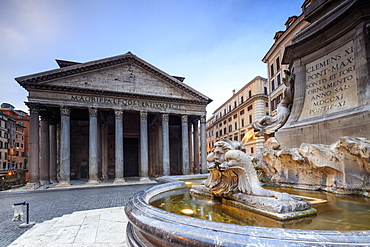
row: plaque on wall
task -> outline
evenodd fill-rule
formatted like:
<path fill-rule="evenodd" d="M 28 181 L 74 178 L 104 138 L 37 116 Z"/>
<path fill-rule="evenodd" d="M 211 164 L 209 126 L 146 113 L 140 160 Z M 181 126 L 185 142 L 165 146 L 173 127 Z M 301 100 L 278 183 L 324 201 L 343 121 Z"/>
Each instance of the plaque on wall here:
<path fill-rule="evenodd" d="M 356 67 L 354 57 L 353 41 L 351 41 L 335 50 L 306 65 L 305 70 L 306 74 L 305 89 L 305 98 L 299 121 L 311 118 L 323 116 L 328 114 L 335 113 L 358 106 L 357 86 L 356 77 Z"/>

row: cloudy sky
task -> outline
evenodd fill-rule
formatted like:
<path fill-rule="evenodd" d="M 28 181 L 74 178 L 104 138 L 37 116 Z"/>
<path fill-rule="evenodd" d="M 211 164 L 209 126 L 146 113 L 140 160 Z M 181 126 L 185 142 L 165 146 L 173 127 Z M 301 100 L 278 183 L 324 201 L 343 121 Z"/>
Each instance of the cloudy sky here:
<path fill-rule="evenodd" d="M 302 0 L 128 0 L 0 0 L 0 103 L 5 102 L 11 103 L 18 109 L 29 111 L 23 102 L 27 100 L 27 92 L 17 84 L 14 78 L 57 68 L 56 59 L 80 62 L 86 62 L 123 54 L 129 51 L 169 74 L 186 77 L 185 83 L 214 100 L 207 108 L 208 117 L 225 101 L 231 97 L 233 88 L 238 90 L 258 75 L 267 77 L 267 67 L 261 60 L 272 45 L 275 32 L 285 29 L 284 23 L 289 16 L 301 14 Z"/>

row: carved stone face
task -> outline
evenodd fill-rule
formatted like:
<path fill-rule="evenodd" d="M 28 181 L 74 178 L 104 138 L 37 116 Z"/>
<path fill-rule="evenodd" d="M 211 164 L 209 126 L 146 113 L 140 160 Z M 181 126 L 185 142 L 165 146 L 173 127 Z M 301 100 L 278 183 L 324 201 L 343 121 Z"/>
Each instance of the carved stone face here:
<path fill-rule="evenodd" d="M 217 164 L 222 164 L 225 160 L 225 152 L 222 147 L 217 146 L 214 150 L 214 162 Z"/>

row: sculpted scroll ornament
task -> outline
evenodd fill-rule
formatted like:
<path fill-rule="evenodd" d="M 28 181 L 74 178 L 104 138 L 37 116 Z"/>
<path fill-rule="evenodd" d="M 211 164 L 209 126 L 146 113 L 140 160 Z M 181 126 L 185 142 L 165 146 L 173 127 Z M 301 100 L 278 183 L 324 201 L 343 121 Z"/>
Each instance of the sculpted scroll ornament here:
<path fill-rule="evenodd" d="M 294 85 L 295 75 L 286 69 L 285 72 L 286 76 L 283 78 L 283 82 L 287 88 L 284 91 L 284 97 L 277 107 L 277 112 L 275 116 L 264 116 L 257 122 L 252 123 L 252 127 L 257 131 L 256 135 L 257 137 L 262 136 L 267 136 L 274 133 L 285 124 L 290 114 L 291 104 L 292 106 L 293 101 L 294 89 Z"/>

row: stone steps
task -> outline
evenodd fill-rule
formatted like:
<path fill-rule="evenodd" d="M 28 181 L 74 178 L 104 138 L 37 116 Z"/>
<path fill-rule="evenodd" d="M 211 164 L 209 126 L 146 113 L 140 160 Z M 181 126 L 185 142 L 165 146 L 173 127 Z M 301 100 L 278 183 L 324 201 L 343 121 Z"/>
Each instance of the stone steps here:
<path fill-rule="evenodd" d="M 116 208 L 112 208 L 86 211 L 76 212 L 37 224 L 26 232 L 11 244 L 8 246 L 92 246 L 126 246 L 126 231 L 127 219 L 121 206 Z"/>

